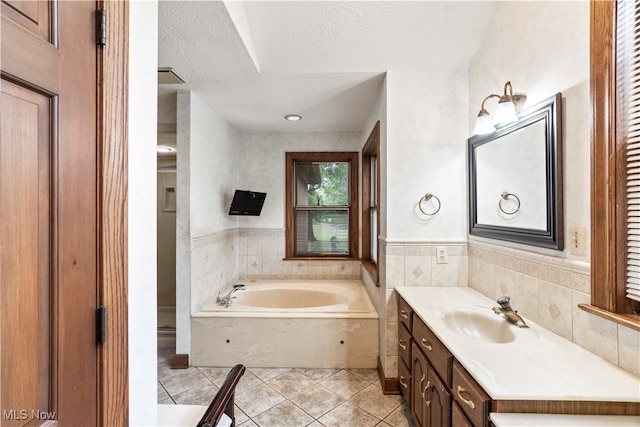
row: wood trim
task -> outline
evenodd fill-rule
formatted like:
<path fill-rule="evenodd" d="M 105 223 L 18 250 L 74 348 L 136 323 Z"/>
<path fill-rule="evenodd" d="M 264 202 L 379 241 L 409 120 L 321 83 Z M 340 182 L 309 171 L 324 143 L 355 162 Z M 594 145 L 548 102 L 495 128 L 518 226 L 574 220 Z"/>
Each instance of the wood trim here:
<path fill-rule="evenodd" d="M 190 364 L 189 359 L 189 354 L 176 354 L 172 357 L 171 362 L 171 369 L 185 369 L 189 368 Z"/>
<path fill-rule="evenodd" d="M 380 125 L 380 121 L 377 121 L 372 130 L 362 150 L 362 265 L 369 274 L 376 285 L 380 287 L 378 264 L 373 261 L 370 256 L 372 244 L 370 233 L 371 229 L 370 213 L 369 208 L 370 208 L 371 186 L 370 182 L 371 164 L 370 157 L 376 156 L 376 185 L 377 215 L 377 230 L 380 231 Z M 379 261 L 380 250 L 380 246 L 378 241 L 377 250 L 377 258 Z"/>
<path fill-rule="evenodd" d="M 377 371 L 382 389 L 384 395 L 397 395 L 401 394 L 400 386 L 398 378 L 389 378 L 385 377 L 384 370 L 381 361 L 378 357 Z"/>
<path fill-rule="evenodd" d="M 635 402 L 599 401 L 573 401 L 551 400 L 544 401 L 530 400 L 497 400 L 493 402 L 491 411 L 502 413 L 535 413 L 558 414 L 607 415 L 640 415 L 640 405 Z"/>
<path fill-rule="evenodd" d="M 330 258 L 345 259 L 358 259 L 358 211 L 358 152 L 287 152 L 285 155 L 285 174 L 286 178 L 285 189 L 286 204 L 285 215 L 285 259 L 326 259 Z M 344 257 L 338 257 L 332 254 L 327 256 L 313 256 L 305 255 L 301 257 L 296 256 L 295 251 L 295 217 L 293 201 L 294 195 L 294 181 L 293 183 L 294 162 L 299 160 L 325 162 L 350 162 L 350 168 L 349 172 L 350 176 L 349 201 L 350 201 L 349 220 L 349 253 Z"/>
<path fill-rule="evenodd" d="M 98 394 L 99 408 L 98 423 L 105 426 L 128 425 L 129 409 L 128 378 L 128 332 L 127 235 L 128 213 L 127 203 L 128 145 L 127 137 L 128 125 L 128 56 L 129 2 L 125 1 L 97 1 L 97 7 L 107 10 L 109 39 L 106 46 L 97 48 L 98 62 L 98 231 L 98 305 L 107 306 L 107 342 L 98 349 Z"/>
<path fill-rule="evenodd" d="M 612 313 L 631 313 L 640 307 L 625 297 L 626 241 L 625 220 L 626 204 L 624 188 L 624 171 L 623 140 L 617 136 L 616 99 L 615 31 L 616 19 L 616 2 L 591 1 L 590 57 L 592 130 L 591 134 L 592 146 L 591 161 L 592 165 L 591 184 L 591 285 L 592 305 Z"/>

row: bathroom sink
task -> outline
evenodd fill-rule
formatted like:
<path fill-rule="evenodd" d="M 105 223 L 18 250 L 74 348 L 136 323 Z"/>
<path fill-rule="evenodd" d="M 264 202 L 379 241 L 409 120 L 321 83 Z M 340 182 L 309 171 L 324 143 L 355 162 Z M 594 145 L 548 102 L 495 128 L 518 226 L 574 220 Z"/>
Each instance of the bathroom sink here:
<path fill-rule="evenodd" d="M 495 314 L 490 308 L 482 307 L 471 306 L 452 308 L 444 313 L 443 320 L 446 326 L 453 331 L 466 337 L 483 342 L 494 343 L 508 343 L 513 341 L 517 338 L 513 330 L 515 326 L 511 325 L 505 319 Z"/>

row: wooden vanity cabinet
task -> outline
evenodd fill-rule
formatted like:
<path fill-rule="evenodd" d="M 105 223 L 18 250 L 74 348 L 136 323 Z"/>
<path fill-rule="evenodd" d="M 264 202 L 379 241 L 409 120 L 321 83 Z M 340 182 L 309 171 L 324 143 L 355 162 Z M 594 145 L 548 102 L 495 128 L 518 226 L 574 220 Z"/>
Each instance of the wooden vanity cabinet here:
<path fill-rule="evenodd" d="M 398 334 L 398 350 L 399 358 L 398 369 L 402 393 L 408 404 L 418 427 L 457 427 L 461 426 L 480 427 L 489 427 L 489 418 L 490 400 L 486 394 L 454 360 L 453 356 L 428 327 L 399 295 L 398 300 L 399 327 Z M 469 416 L 461 406 L 470 398 L 478 402 L 479 411 L 471 411 Z M 455 377 L 456 388 L 459 384 L 463 389 L 460 393 L 463 399 L 454 395 L 456 390 L 452 382 Z M 459 367 L 454 372 L 454 363 Z M 481 411 L 482 415 L 477 416 Z"/>
<path fill-rule="evenodd" d="M 487 425 L 491 409 L 491 399 L 488 395 L 463 367 L 462 367 L 456 359 L 453 364 L 453 374 L 451 391 L 454 399 L 462 411 L 466 416 L 472 426 L 480 426 Z"/>
<path fill-rule="evenodd" d="M 453 401 L 452 405 L 452 409 L 451 426 L 454 427 L 473 427 L 473 426 L 466 417 L 460 408 L 457 402 Z"/>

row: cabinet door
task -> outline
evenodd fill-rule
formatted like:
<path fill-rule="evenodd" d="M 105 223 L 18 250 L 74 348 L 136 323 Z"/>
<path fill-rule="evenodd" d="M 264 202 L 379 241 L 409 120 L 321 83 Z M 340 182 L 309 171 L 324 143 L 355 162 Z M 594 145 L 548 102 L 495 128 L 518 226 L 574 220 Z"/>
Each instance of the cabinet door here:
<path fill-rule="evenodd" d="M 424 427 L 425 425 L 424 411 L 425 407 L 424 390 L 427 386 L 428 363 L 425 357 L 415 344 L 413 342 L 412 349 L 412 359 L 411 374 L 412 378 L 411 385 L 411 411 L 419 426 Z"/>
<path fill-rule="evenodd" d="M 425 393 L 426 409 L 426 419 L 425 426 L 434 427 L 446 427 L 450 426 L 451 410 L 451 396 L 445 385 L 440 379 L 433 368 L 429 367 L 427 374 L 427 379 L 429 385 Z"/>

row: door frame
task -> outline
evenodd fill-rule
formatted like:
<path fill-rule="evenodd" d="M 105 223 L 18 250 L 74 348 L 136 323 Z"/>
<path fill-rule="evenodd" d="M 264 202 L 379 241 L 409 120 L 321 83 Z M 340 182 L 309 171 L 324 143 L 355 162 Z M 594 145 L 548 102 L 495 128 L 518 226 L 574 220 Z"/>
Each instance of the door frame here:
<path fill-rule="evenodd" d="M 97 48 L 98 113 L 97 128 L 98 154 L 97 168 L 98 192 L 97 208 L 98 216 L 98 305 L 107 307 L 107 341 L 98 348 L 98 426 L 129 426 L 128 326 L 128 247 L 127 243 L 128 225 L 128 66 L 129 1 L 98 0 L 97 7 L 107 11 L 107 44 Z"/>

